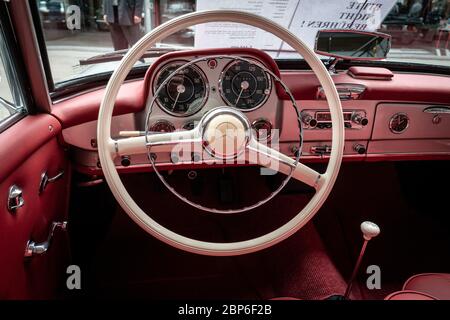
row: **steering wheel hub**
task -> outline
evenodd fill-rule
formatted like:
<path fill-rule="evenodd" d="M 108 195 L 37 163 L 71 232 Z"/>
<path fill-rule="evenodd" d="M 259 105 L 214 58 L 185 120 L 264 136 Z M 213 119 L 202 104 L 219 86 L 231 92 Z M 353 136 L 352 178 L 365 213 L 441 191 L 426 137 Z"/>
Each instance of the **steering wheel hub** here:
<path fill-rule="evenodd" d="M 200 125 L 204 148 L 209 154 L 217 159 L 234 159 L 244 152 L 247 145 L 251 137 L 251 127 L 247 118 L 242 112 L 228 107 L 220 107 L 212 110 L 205 115 Z"/>

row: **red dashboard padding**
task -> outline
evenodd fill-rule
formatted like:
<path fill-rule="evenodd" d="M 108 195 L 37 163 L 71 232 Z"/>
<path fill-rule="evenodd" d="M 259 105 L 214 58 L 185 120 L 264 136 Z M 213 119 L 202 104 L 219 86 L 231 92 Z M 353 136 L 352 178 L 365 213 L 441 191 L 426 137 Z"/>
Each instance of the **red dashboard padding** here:
<path fill-rule="evenodd" d="M 60 102 L 53 105 L 52 110 L 52 114 L 59 119 L 62 124 L 63 128 L 65 128 L 95 120 L 98 118 L 99 107 L 105 92 L 105 88 L 94 90 Z M 129 113 L 135 113 L 143 110 L 145 103 L 144 82 L 141 80 L 137 81 L 132 81 L 124 83 L 118 93 L 114 110 L 114 115 L 119 115 Z"/>
<path fill-rule="evenodd" d="M 354 78 L 361 79 L 384 80 L 391 80 L 394 76 L 394 74 L 390 70 L 385 68 L 371 67 L 359 67 L 353 66 L 348 69 L 348 74 Z"/>
<path fill-rule="evenodd" d="M 389 102 L 435 103 L 440 104 L 448 104 L 450 100 L 450 77 L 446 76 L 426 74 L 402 73 L 395 73 L 391 81 L 385 81 L 366 79 L 355 79 L 345 72 L 340 72 L 332 77 L 335 84 L 358 84 L 366 86 L 366 91 L 362 94 L 361 99 L 366 100 Z M 312 100 L 316 99 L 318 88 L 320 84 L 316 76 L 311 72 L 291 71 L 292 72 L 284 71 L 282 74 L 282 80 L 286 83 L 297 100 Z M 287 100 L 290 98 L 286 95 L 281 95 L 282 99 Z"/>

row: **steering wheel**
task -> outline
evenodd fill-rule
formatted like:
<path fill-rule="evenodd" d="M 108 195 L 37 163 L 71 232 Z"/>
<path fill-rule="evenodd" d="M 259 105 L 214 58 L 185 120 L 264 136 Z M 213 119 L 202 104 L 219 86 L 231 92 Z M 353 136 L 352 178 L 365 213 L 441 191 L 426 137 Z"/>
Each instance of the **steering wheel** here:
<path fill-rule="evenodd" d="M 328 72 L 316 54 L 292 33 L 283 27 L 263 17 L 254 14 L 229 10 L 213 10 L 190 13 L 173 19 L 159 26 L 139 40 L 123 58 L 109 80 L 99 111 L 97 133 L 99 158 L 105 178 L 116 200 L 133 221 L 148 233 L 171 246 L 193 253 L 215 256 L 233 256 L 255 252 L 272 246 L 287 238 L 303 227 L 319 210 L 331 191 L 338 174 L 342 160 L 344 144 L 344 120 L 340 100 L 335 86 Z M 114 105 L 119 89 L 135 63 L 147 49 L 168 36 L 178 31 L 194 25 L 217 21 L 240 23 L 253 26 L 273 34 L 289 45 L 303 57 L 317 77 L 325 93 L 330 110 L 332 123 L 332 145 L 330 157 L 325 173 L 321 174 L 284 154 L 266 146 L 256 143 L 252 137 L 248 119 L 243 112 L 226 106 L 213 109 L 205 114 L 198 125 L 194 130 L 148 135 L 115 140 L 111 136 L 111 124 Z M 199 140 L 207 151 L 225 160 L 233 154 L 223 152 L 213 138 L 212 131 L 221 131 L 226 123 L 227 130 L 231 130 L 235 144 L 233 156 L 248 148 L 263 155 L 278 159 L 281 163 L 290 164 L 292 177 L 314 187 L 316 192 L 307 205 L 289 221 L 270 233 L 245 241 L 221 243 L 202 241 L 186 237 L 166 228 L 155 221 L 140 208 L 129 194 L 121 180 L 114 163 L 114 158 L 119 155 L 146 154 L 149 147 Z"/>

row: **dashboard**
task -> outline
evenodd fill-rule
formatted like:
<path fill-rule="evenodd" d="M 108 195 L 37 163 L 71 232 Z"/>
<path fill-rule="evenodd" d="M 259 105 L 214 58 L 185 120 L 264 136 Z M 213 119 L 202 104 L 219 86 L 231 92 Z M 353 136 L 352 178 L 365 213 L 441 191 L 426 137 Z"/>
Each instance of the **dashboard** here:
<path fill-rule="evenodd" d="M 112 125 L 112 137 L 119 138 L 130 134 L 141 134 L 147 130 L 153 132 L 166 132 L 191 129 L 204 114 L 213 108 L 223 106 L 239 109 L 248 117 L 259 138 L 270 140 L 273 129 L 279 130 L 279 151 L 293 157 L 298 153 L 298 142 L 299 132 L 297 115 L 287 94 L 275 79 L 280 78 L 290 89 L 299 109 L 303 133 L 303 146 L 301 152 L 301 162 L 326 161 L 331 149 L 331 121 L 327 103 L 317 79 L 311 71 L 285 70 L 280 71 L 272 58 L 260 50 L 232 49 L 198 50 L 169 53 L 156 60 L 148 70 L 144 79 L 124 83 L 117 99 Z M 342 102 L 345 124 L 345 136 L 344 161 L 367 161 L 441 159 L 450 159 L 450 76 L 403 73 L 394 73 L 386 69 L 370 67 L 353 67 L 332 75 Z M 96 117 L 104 89 L 99 89 L 60 102 L 55 105 L 53 114 L 63 123 L 63 140 L 71 147 L 73 160 L 80 171 L 91 174 L 101 174 L 96 147 Z M 150 170 L 147 154 L 118 157 L 115 161 L 119 171 Z M 157 165 L 173 168 L 177 166 L 169 154 L 157 158 Z M 270 132 L 265 137 L 261 132 Z"/>

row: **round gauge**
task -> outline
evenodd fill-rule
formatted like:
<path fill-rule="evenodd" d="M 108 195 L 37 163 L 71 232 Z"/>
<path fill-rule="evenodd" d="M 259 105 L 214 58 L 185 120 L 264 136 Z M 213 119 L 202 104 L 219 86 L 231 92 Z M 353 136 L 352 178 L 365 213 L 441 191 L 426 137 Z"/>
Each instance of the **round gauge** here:
<path fill-rule="evenodd" d="M 158 132 L 162 133 L 167 132 L 171 132 L 175 131 L 175 126 L 170 122 L 166 120 L 158 120 L 149 127 L 149 131 L 152 132 Z"/>
<path fill-rule="evenodd" d="M 271 82 L 269 76 L 261 67 L 256 64 L 241 60 L 237 60 L 232 62 L 226 67 L 222 73 L 220 81 L 220 91 L 222 97 L 228 105 L 233 106 L 244 111 L 247 111 L 255 109 L 262 105 L 267 99 L 271 91 Z"/>
<path fill-rule="evenodd" d="M 408 128 L 409 124 L 409 119 L 407 115 L 403 113 L 397 113 L 391 117 L 389 124 L 389 127 L 392 132 L 398 134 L 403 132 Z"/>
<path fill-rule="evenodd" d="M 205 76 L 199 68 L 191 64 L 171 77 L 167 84 L 160 90 L 157 96 L 157 101 L 162 109 L 172 115 L 179 116 L 188 116 L 193 114 L 200 110 L 206 102 L 207 96 L 207 84 Z M 155 94 L 161 84 L 177 69 L 186 63 L 182 61 L 178 61 L 176 62 L 170 63 L 161 69 L 157 74 L 153 89 Z"/>
<path fill-rule="evenodd" d="M 268 120 L 264 119 L 258 119 L 252 123 L 252 127 L 255 131 L 257 140 L 260 141 L 266 141 L 270 140 L 271 137 L 272 125 Z"/>

